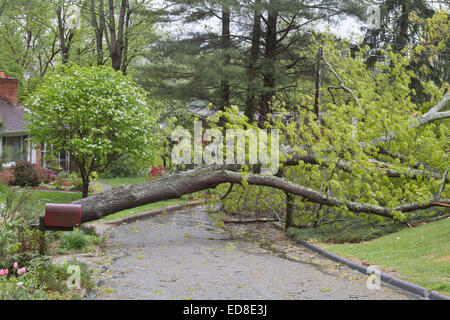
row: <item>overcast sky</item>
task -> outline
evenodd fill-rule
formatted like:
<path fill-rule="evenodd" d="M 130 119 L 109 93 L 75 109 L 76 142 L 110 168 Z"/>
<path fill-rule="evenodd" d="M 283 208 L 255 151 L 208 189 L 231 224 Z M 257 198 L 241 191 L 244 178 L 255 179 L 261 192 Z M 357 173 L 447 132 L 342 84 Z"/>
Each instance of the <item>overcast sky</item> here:
<path fill-rule="evenodd" d="M 363 32 L 361 32 L 361 27 L 368 25 L 364 22 L 352 17 L 342 17 L 341 22 L 336 26 L 331 26 L 330 31 L 343 38 L 350 38 L 357 42 L 359 38 L 363 36 Z M 204 30 L 205 26 L 217 31 L 220 32 L 221 24 L 219 19 L 214 18 L 206 21 L 202 21 L 201 23 L 184 25 L 180 22 L 176 22 L 162 25 L 160 28 L 165 31 L 168 31 L 175 34 L 181 34 L 187 32 Z M 450 0 L 447 0 L 447 6 L 444 4 L 446 0 L 428 0 L 431 6 L 435 7 L 437 9 L 443 9 L 445 6 L 448 10 L 448 3 Z M 328 30 L 329 24 L 323 22 L 315 25 L 315 28 L 323 31 Z M 163 0 L 153 0 L 154 6 L 161 7 L 168 4 Z M 383 0 L 367 0 L 367 3 L 374 4 L 381 2 Z"/>
<path fill-rule="evenodd" d="M 175 34 L 181 34 L 194 31 L 202 31 L 206 27 L 216 31 L 220 32 L 221 26 L 220 20 L 216 18 L 214 18 L 207 20 L 203 21 L 200 23 L 192 24 L 184 24 L 184 25 L 180 22 L 165 23 L 160 25 L 158 29 Z M 352 35 L 356 35 L 356 37 L 359 37 L 363 34 L 360 29 L 365 24 L 357 19 L 348 17 L 343 17 L 343 20 L 336 26 L 331 26 L 330 31 L 335 33 L 341 37 L 345 37 L 348 38 Z M 323 23 L 315 24 L 315 28 L 317 28 L 324 31 L 328 29 L 329 24 Z M 164 6 L 166 3 L 162 0 L 154 0 L 153 5 L 158 8 Z"/>

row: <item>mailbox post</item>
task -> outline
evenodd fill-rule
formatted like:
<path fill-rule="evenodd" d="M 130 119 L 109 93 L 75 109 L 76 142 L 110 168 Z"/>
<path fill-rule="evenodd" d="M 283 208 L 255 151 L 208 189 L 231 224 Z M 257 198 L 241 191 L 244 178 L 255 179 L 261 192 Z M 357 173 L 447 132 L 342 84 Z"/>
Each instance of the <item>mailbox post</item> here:
<path fill-rule="evenodd" d="M 39 220 L 39 227 L 42 233 L 42 237 L 40 240 L 40 254 L 43 255 L 45 250 L 45 237 L 44 233 L 47 231 L 72 231 L 76 227 L 81 227 L 81 205 L 63 204 L 46 204 L 45 210 L 44 214 L 40 215 Z"/>

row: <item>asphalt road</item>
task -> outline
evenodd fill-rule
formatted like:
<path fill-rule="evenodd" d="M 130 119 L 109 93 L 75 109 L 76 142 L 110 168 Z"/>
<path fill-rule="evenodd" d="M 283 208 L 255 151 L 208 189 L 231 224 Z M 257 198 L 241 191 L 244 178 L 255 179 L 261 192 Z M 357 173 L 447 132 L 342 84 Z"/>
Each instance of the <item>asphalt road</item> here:
<path fill-rule="evenodd" d="M 273 225 L 267 223 L 235 225 L 227 232 L 214 227 L 205 209 L 198 207 L 158 216 L 113 228 L 106 242 L 106 247 L 101 257 L 96 279 L 99 285 L 96 295 L 91 295 L 89 299 L 234 299 L 242 300 L 257 299 L 415 299 L 416 297 L 397 289 L 383 286 L 379 289 L 368 289 L 366 284 L 367 276 L 322 257 L 311 251 L 295 244 Z"/>

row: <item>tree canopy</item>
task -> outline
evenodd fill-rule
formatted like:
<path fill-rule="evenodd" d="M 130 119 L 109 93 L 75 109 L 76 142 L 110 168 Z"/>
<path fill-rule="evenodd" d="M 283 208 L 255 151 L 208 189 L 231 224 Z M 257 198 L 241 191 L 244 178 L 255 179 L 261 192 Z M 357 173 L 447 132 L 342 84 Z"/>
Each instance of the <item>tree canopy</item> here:
<path fill-rule="evenodd" d="M 128 156 L 138 153 L 149 159 L 154 154 L 158 139 L 155 133 L 156 123 L 156 112 L 151 106 L 145 92 L 140 88 L 128 77 L 110 67 L 79 67 L 75 65 L 62 67 L 47 77 L 44 83 L 33 94 L 29 99 L 27 104 L 29 111 L 25 117 L 32 122 L 29 126 L 29 133 L 35 142 L 57 150 L 66 150 L 69 154 L 71 159 L 79 169 L 83 180 L 83 196 L 87 196 L 90 176 L 93 171 L 101 172 L 122 156 Z"/>

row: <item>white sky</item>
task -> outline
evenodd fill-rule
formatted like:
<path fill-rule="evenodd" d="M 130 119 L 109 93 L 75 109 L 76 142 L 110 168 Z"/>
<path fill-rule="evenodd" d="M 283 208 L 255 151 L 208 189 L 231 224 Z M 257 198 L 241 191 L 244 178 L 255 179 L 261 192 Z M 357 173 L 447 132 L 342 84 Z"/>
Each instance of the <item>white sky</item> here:
<path fill-rule="evenodd" d="M 360 29 L 365 23 L 355 18 L 348 17 L 344 17 L 342 21 L 336 26 L 331 26 L 330 31 L 344 38 L 351 38 L 355 40 L 363 35 Z M 175 34 L 193 31 L 199 31 L 204 30 L 205 26 L 206 26 L 214 30 L 220 31 L 221 23 L 215 18 L 196 24 L 192 24 L 184 25 L 179 22 L 167 24 L 160 27 L 161 30 L 168 31 Z M 445 0 L 427 0 L 434 8 L 439 9 L 448 8 L 448 4 L 444 5 Z M 165 5 L 165 0 L 153 0 L 154 7 L 161 7 Z M 321 23 L 315 26 L 320 30 L 327 30 L 329 25 L 325 23 Z M 383 0 L 367 0 L 368 5 L 381 2 Z"/>
<path fill-rule="evenodd" d="M 201 31 L 205 29 L 205 27 L 209 28 L 212 30 L 220 31 L 221 24 L 217 18 L 213 18 L 208 20 L 203 21 L 197 24 L 192 24 L 194 23 L 184 25 L 180 22 L 165 23 L 160 25 L 159 29 L 165 32 L 169 32 L 173 34 L 177 34 L 194 31 Z M 341 37 L 348 38 L 355 34 L 358 37 L 363 35 L 359 28 L 365 24 L 355 18 L 345 17 L 339 25 L 331 27 L 330 31 L 335 33 Z M 156 8 L 164 6 L 164 0 L 153 0 L 153 4 Z M 328 28 L 328 24 L 321 23 L 315 26 L 320 29 L 325 30 Z"/>

